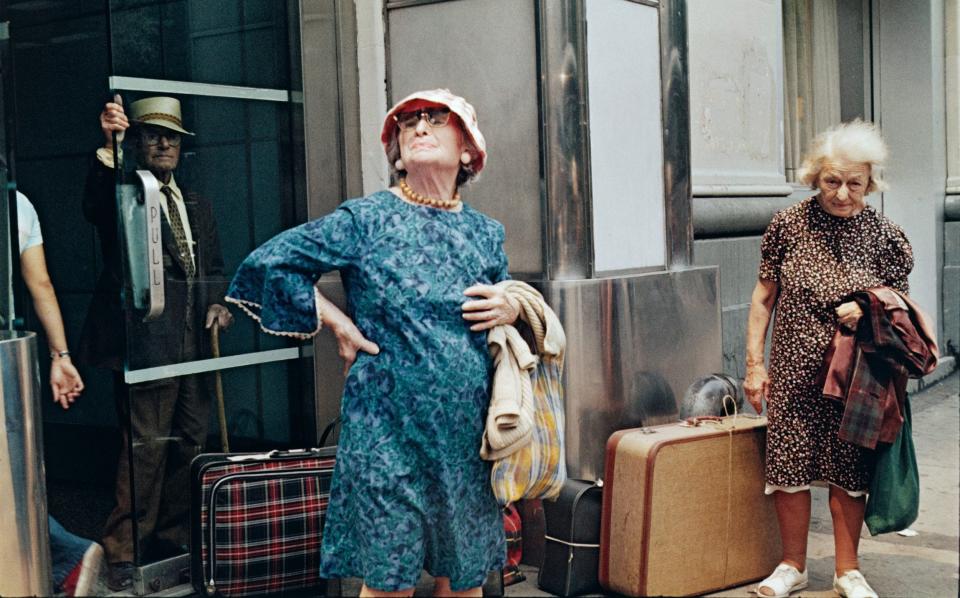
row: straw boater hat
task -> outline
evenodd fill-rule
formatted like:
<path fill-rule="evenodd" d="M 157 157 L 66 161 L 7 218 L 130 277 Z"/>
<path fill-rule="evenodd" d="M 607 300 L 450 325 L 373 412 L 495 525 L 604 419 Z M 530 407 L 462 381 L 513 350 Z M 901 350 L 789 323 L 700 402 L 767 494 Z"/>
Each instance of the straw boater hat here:
<path fill-rule="evenodd" d="M 398 113 L 403 111 L 404 106 L 416 100 L 422 100 L 446 106 L 459 117 L 466 134 L 479 154 L 472 156 L 473 173 L 478 174 L 483 169 L 487 155 L 485 140 L 479 129 L 475 108 L 462 97 L 453 94 L 447 89 L 436 89 L 415 92 L 396 103 L 386 114 L 381 136 L 384 151 L 388 150 L 390 144 L 398 129 L 394 116 Z"/>
<path fill-rule="evenodd" d="M 183 128 L 180 102 L 177 98 L 159 96 L 146 98 L 133 102 L 130 106 L 130 120 L 138 124 L 158 126 L 189 135 L 195 135 Z"/>

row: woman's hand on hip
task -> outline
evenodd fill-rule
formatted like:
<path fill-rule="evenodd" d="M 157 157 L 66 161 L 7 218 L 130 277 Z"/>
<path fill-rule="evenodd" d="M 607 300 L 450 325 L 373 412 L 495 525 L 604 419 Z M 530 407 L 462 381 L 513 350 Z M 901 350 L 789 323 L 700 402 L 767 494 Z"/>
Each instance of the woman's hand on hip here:
<path fill-rule="evenodd" d="M 373 355 L 378 355 L 380 351 L 379 346 L 365 337 L 350 318 L 338 310 L 337 316 L 334 321 L 327 322 L 336 337 L 338 348 L 338 353 L 344 361 L 344 375 L 346 376 L 352 364 L 356 361 L 357 355 L 360 351 Z"/>
<path fill-rule="evenodd" d="M 317 306 L 321 315 L 322 324 L 332 331 L 336 338 L 340 357 L 344 359 L 344 373 L 345 377 L 356 358 L 358 352 L 363 351 L 372 355 L 377 355 L 380 351 L 379 346 L 364 337 L 351 318 L 319 291 L 318 289 L 316 295 Z"/>
<path fill-rule="evenodd" d="M 748 401 L 758 414 L 762 412 L 763 406 L 763 402 L 767 397 L 769 385 L 769 378 L 765 367 L 762 363 L 748 366 L 743 386 L 744 392 Z"/>
<path fill-rule="evenodd" d="M 464 289 L 464 295 L 472 297 L 480 297 L 477 299 L 469 300 L 462 304 L 463 319 L 475 323 L 469 327 L 473 331 L 484 331 L 500 325 L 506 325 L 513 324 L 519 316 L 520 310 L 519 302 L 514 298 L 510 297 L 501 287 L 491 285 L 477 284 Z"/>
<path fill-rule="evenodd" d="M 863 316 L 863 312 L 858 303 L 854 301 L 851 301 L 840 305 L 835 310 L 838 317 L 839 324 L 852 331 L 856 330 L 859 320 Z"/>

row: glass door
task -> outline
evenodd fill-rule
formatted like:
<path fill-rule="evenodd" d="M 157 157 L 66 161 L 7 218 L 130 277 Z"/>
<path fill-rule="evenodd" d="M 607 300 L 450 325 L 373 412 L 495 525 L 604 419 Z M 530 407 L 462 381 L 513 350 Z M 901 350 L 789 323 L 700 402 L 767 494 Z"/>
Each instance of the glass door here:
<path fill-rule="evenodd" d="M 321 374 L 325 396 L 336 396 L 342 378 L 325 374 L 332 359 L 313 359 L 314 347 L 331 356 L 337 354 L 329 337 L 315 345 L 262 334 L 255 321 L 223 303 L 224 290 L 241 260 L 253 249 L 279 232 L 328 211 L 358 190 L 359 160 L 346 160 L 343 145 L 352 122 L 341 108 L 355 54 L 341 28 L 354 28 L 353 3 L 282 0 L 8 0 L 0 4 L 0 21 L 9 21 L 9 53 L 17 65 L 16 82 L 4 61 L 4 112 L 9 115 L 3 143 L 16 158 L 16 187 L 30 198 L 42 227 L 47 265 L 59 299 L 69 345 L 86 385 L 83 395 L 67 412 L 54 406 L 44 383 L 44 437 L 51 510 L 70 531 L 105 544 L 108 562 L 130 562 L 135 570 L 133 591 L 141 595 L 179 582 L 189 541 L 187 466 L 197 452 L 264 450 L 308 446 L 317 438 L 314 378 Z M 143 125 L 128 129 L 116 145 L 104 136 L 98 115 L 115 97 L 131 118 L 137 106 L 155 106 L 138 114 Z M 9 247 L 0 247 L 8 262 L 0 283 L 0 315 L 9 327 L 18 283 Z M 233 320 L 214 335 L 206 319 L 224 305 Z M 40 330 L 40 321 L 27 304 L 21 314 L 28 329 Z M 147 150 L 166 154 L 167 174 L 148 160 Z M 337 298 L 339 282 L 324 279 L 324 293 Z M 14 184 L 0 180 L 0 209 Z M 305 137 L 310 138 L 311 183 L 307 182 Z M 309 63 L 309 90 L 305 95 L 300 64 Z M 142 289 L 162 290 L 164 307 L 147 295 Z M 324 402 L 323 419 L 339 410 L 332 399 Z M 175 561 L 170 575 L 152 567 Z M 40 372 L 49 372 L 49 359 L 41 352 Z M 14 242 L 8 226 L 0 244 Z M 171 206 L 158 180 L 171 188 Z M 181 217 L 178 225 L 168 216 L 172 208 Z M 308 42 L 301 50 L 301 30 Z"/>
<path fill-rule="evenodd" d="M 300 343 L 261 333 L 258 324 L 222 298 L 234 271 L 250 251 L 279 232 L 305 220 L 302 174 L 303 148 L 294 132 L 301 114 L 296 2 L 221 0 L 109 0 L 110 90 L 132 123 L 113 151 L 106 139 L 88 175 L 83 205 L 101 240 L 105 296 L 92 307 L 84 330 L 106 363 L 119 356 L 123 366 L 114 379 L 120 422 L 127 443 L 120 459 L 116 508 L 107 520 L 104 541 L 110 557 L 145 565 L 189 552 L 189 464 L 196 454 L 300 446 L 313 440 L 312 353 Z"/>

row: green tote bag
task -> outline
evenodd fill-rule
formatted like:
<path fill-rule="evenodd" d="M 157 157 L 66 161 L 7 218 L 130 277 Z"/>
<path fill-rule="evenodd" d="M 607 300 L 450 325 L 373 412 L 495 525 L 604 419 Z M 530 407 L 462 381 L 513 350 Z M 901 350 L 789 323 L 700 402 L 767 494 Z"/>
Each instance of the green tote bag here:
<path fill-rule="evenodd" d="M 878 444 L 875 455 L 876 463 L 865 514 L 865 522 L 872 535 L 900 531 L 910 526 L 917 519 L 919 504 L 919 476 L 914 445 L 912 438 L 911 413 L 908 398 L 904 404 L 904 420 L 903 425 L 895 441 L 891 444 Z"/>

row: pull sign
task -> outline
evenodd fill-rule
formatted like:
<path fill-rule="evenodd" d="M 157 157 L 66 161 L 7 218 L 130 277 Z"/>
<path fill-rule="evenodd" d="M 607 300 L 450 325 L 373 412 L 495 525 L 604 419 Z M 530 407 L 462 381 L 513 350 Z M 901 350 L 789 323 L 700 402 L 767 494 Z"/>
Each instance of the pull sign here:
<path fill-rule="evenodd" d="M 163 196 L 160 190 L 159 183 L 153 174 L 146 170 L 137 170 L 136 174 L 142 187 L 142 196 L 144 204 L 146 233 L 145 238 L 147 245 L 147 259 L 148 283 L 146 291 L 148 295 L 147 300 L 147 311 L 143 321 L 149 321 L 158 317 L 163 312 L 165 300 L 161 224 L 162 218 L 161 203 Z"/>

